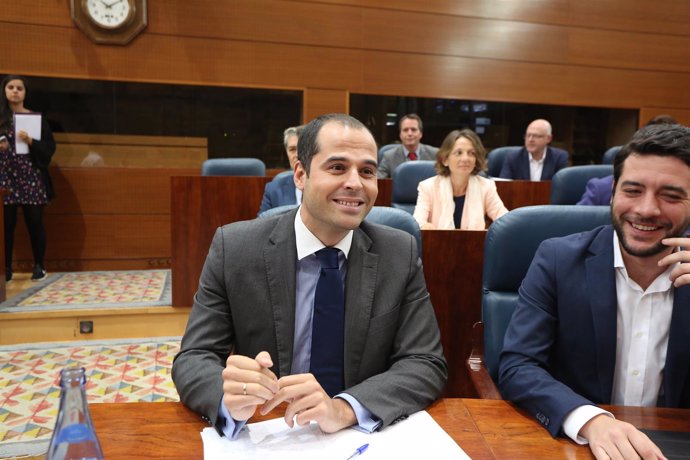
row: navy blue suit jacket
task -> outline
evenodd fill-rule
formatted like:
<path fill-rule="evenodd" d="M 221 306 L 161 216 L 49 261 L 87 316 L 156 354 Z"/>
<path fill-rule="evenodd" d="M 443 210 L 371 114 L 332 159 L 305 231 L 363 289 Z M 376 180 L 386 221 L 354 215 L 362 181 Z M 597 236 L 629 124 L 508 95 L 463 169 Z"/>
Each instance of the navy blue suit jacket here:
<path fill-rule="evenodd" d="M 612 195 L 613 175 L 609 175 L 601 178 L 592 178 L 587 183 L 585 192 L 582 197 L 577 203 L 577 205 L 610 205 Z"/>
<path fill-rule="evenodd" d="M 286 171 L 275 176 L 274 179 L 266 184 L 259 212 L 259 214 L 269 209 L 285 205 L 296 204 L 295 187 L 292 171 Z"/>
<path fill-rule="evenodd" d="M 613 228 L 609 224 L 590 231 L 544 241 L 538 249 L 519 291 L 517 306 L 506 333 L 499 368 L 499 388 L 504 398 L 514 402 L 533 415 L 554 437 L 561 432 L 564 419 L 573 409 L 586 404 L 610 404 L 612 392 L 616 354 L 617 307 L 613 259 Z M 674 290 L 674 301 L 663 381 L 663 396 L 658 406 L 690 408 L 690 284 Z"/>
<path fill-rule="evenodd" d="M 505 157 L 499 177 L 508 179 L 525 180 L 530 180 L 529 154 L 524 147 L 516 152 L 511 152 Z M 551 180 L 554 174 L 561 169 L 567 167 L 568 163 L 568 153 L 564 150 L 548 146 L 541 177 L 541 180 Z"/>

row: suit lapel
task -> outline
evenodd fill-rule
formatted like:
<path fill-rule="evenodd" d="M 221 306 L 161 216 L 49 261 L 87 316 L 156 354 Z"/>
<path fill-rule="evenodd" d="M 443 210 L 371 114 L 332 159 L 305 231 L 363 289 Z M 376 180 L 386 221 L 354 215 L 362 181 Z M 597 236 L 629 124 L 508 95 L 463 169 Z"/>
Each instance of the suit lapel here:
<path fill-rule="evenodd" d="M 263 257 L 267 278 L 268 290 L 267 294 L 273 310 L 278 362 L 277 367 L 280 376 L 289 375 L 291 369 L 294 337 L 295 308 L 296 252 L 294 221 L 297 209 L 285 214 L 280 218 L 267 243 L 264 247 Z"/>
<path fill-rule="evenodd" d="M 544 161 L 541 177 L 542 181 L 546 177 L 553 177 L 554 161 L 553 156 L 551 151 L 549 147 L 547 147 L 545 152 L 545 156 Z"/>
<path fill-rule="evenodd" d="M 613 228 L 608 226 L 598 233 L 589 248 L 590 254 L 586 261 L 586 283 L 596 344 L 597 354 L 597 362 L 593 363 L 597 368 L 599 379 L 597 390 L 602 401 L 610 401 L 612 391 L 615 368 L 616 352 L 617 302 L 615 283 L 615 270 L 613 266 L 613 248 L 611 243 L 613 238 Z"/>
<path fill-rule="evenodd" d="M 689 387 L 690 355 L 690 286 L 679 287 L 674 290 L 674 301 L 664 373 L 664 390 L 665 396 L 663 405 L 667 407 L 690 407 L 690 401 L 680 401 L 684 388 Z"/>
<path fill-rule="evenodd" d="M 370 237 L 359 227 L 354 232 L 352 244 L 347 261 L 348 266 L 347 271 L 345 289 L 345 341 L 344 352 L 345 356 L 344 365 L 345 385 L 346 389 L 356 383 L 368 333 L 376 283 L 376 278 L 379 256 L 368 251 L 372 243 Z M 366 227 L 366 222 L 361 224 Z"/>
<path fill-rule="evenodd" d="M 518 163 L 520 170 L 518 177 L 523 177 L 527 180 L 531 180 L 530 167 L 530 160 L 529 153 L 524 147 L 520 153 L 521 160 Z"/>

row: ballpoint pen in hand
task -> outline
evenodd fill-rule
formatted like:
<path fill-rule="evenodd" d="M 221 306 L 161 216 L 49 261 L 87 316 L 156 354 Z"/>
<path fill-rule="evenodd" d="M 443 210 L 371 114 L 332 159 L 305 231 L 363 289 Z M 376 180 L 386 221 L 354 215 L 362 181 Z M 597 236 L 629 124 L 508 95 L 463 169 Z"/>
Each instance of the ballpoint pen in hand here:
<path fill-rule="evenodd" d="M 369 446 L 369 444 L 367 443 L 356 449 L 354 453 L 347 458 L 346 460 L 350 460 L 362 454 L 366 451 Z"/>

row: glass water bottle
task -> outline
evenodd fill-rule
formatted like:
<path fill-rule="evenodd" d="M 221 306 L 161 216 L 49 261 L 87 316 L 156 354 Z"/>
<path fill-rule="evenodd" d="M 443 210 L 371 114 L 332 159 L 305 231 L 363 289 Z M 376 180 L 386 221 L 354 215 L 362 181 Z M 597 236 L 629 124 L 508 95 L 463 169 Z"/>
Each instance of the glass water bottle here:
<path fill-rule="evenodd" d="M 86 378 L 84 368 L 70 367 L 61 370 L 61 390 L 60 401 L 56 424 L 52 435 L 48 451 L 45 460 L 97 460 L 104 459 L 100 445 L 95 432 L 88 407 L 85 389 Z"/>

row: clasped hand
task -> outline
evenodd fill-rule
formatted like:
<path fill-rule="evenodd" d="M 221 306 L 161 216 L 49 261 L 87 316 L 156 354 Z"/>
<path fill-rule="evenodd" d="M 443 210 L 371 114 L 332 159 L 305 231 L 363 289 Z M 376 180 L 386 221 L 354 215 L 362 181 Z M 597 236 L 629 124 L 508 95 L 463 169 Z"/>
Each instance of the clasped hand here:
<path fill-rule="evenodd" d="M 226 360 L 226 368 L 222 371 L 224 396 L 223 402 L 233 419 L 240 421 L 247 420 L 259 409 L 263 416 L 283 402 L 287 403 L 284 419 L 288 426 L 293 427 L 295 422 L 301 427 L 315 420 L 324 432 L 331 433 L 352 425 L 357 421 L 351 406 L 343 399 L 331 399 L 312 374 L 297 374 L 279 378 L 269 369 L 274 365 L 268 352 L 261 352 L 253 359 L 245 356 L 233 355 Z"/>

